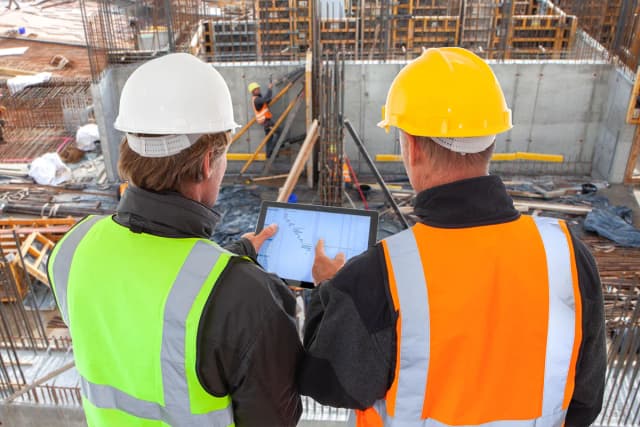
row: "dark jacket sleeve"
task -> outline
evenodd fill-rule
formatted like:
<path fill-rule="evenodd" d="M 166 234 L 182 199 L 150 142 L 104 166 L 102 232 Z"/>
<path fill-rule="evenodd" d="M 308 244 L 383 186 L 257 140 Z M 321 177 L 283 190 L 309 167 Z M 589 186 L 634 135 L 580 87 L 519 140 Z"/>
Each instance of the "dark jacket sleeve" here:
<path fill-rule="evenodd" d="M 252 244 L 247 238 L 242 238 L 234 242 L 228 244 L 223 248 L 235 254 L 242 256 L 246 256 L 250 258 L 255 261 L 257 260 L 257 254 Z"/>
<path fill-rule="evenodd" d="M 218 396 L 230 394 L 232 398 L 236 426 L 276 427 L 296 425 L 302 413 L 302 405 L 295 383 L 295 373 L 303 352 L 294 318 L 296 306 L 294 295 L 277 277 L 266 273 L 258 265 L 237 258 L 223 273 L 205 307 L 198 334 L 197 371 L 202 385 L 212 394 Z"/>
<path fill-rule="evenodd" d="M 569 427 L 580 426 L 588 426 L 592 424 L 601 410 L 605 383 L 606 361 L 606 349 L 604 311 L 602 288 L 595 260 L 584 244 L 576 238 L 572 236 L 581 296 L 582 312 L 582 340 L 577 361 L 574 393 L 568 409 L 565 425 Z"/>
<path fill-rule="evenodd" d="M 265 95 L 256 97 L 254 101 L 254 103 L 256 110 L 260 110 L 265 103 L 269 103 L 271 101 L 273 93 L 271 88 L 269 88 L 266 93 Z"/>
<path fill-rule="evenodd" d="M 382 249 L 378 246 L 349 261 L 331 280 L 322 283 L 313 293 L 306 315 L 304 343 L 306 354 L 299 373 L 298 382 L 301 394 L 308 395 L 323 404 L 339 407 L 365 409 L 384 396 L 392 380 L 394 361 L 389 359 L 395 356 L 395 328 L 396 314 L 389 305 L 388 288 L 386 284 L 386 270 Z"/>

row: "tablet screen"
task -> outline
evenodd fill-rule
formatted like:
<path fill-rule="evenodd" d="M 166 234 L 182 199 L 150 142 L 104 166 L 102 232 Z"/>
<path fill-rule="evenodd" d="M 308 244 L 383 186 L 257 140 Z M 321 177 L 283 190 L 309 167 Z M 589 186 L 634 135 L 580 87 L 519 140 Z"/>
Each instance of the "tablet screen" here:
<path fill-rule="evenodd" d="M 319 239 L 323 239 L 325 252 L 331 259 L 339 252 L 343 252 L 347 260 L 365 251 L 374 244 L 377 228 L 377 212 L 360 210 L 310 205 L 292 204 L 272 202 L 263 202 L 256 230 L 259 232 L 265 225 L 278 224 L 278 231 L 274 236 L 264 242 L 258 254 L 258 261 L 266 271 L 274 273 L 284 279 L 310 283 L 313 282 L 311 271 L 315 254 L 315 246 Z"/>

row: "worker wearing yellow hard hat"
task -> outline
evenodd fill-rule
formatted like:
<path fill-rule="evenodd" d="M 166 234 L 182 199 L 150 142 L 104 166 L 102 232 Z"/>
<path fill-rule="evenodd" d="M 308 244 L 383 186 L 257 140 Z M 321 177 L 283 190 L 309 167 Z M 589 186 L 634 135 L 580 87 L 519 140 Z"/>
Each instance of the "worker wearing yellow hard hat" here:
<path fill-rule="evenodd" d="M 511 114 L 499 83 L 489 65 L 473 53 L 462 48 L 430 48 L 400 71 L 389 87 L 380 128 L 398 128 L 402 157 L 410 181 L 417 194 L 414 209 L 416 225 L 385 239 L 344 266 L 341 258 L 329 259 L 318 246 L 312 273 L 317 286 L 306 315 L 305 354 L 298 381 L 301 393 L 331 405 L 356 409 L 356 427 L 407 426 L 579 426 L 592 424 L 602 405 L 606 356 L 603 303 L 599 277 L 593 258 L 562 220 L 519 215 L 499 178 L 487 174 L 497 135 L 512 129 Z"/>
<path fill-rule="evenodd" d="M 271 102 L 273 95 L 272 89 L 273 85 L 270 81 L 267 92 L 263 95 L 261 92 L 261 86 L 256 82 L 251 82 L 248 86 L 248 90 L 252 97 L 251 103 L 257 123 L 263 127 L 265 135 L 269 134 L 274 126 L 273 115 L 269 107 L 269 103 Z M 266 147 L 266 156 L 270 158 L 281 133 L 280 129 L 276 129 L 267 142 Z"/>

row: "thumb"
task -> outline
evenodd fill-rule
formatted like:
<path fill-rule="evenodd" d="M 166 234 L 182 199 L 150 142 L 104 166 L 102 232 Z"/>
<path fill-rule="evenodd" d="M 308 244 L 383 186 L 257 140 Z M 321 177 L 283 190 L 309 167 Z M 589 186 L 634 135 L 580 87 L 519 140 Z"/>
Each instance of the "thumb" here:
<path fill-rule="evenodd" d="M 346 259 L 345 255 L 343 252 L 339 252 L 334 259 L 341 264 L 344 264 Z"/>
<path fill-rule="evenodd" d="M 263 229 L 262 233 L 259 234 L 264 234 L 264 236 L 265 240 L 271 237 L 276 234 L 277 230 L 277 224 L 273 223 Z"/>

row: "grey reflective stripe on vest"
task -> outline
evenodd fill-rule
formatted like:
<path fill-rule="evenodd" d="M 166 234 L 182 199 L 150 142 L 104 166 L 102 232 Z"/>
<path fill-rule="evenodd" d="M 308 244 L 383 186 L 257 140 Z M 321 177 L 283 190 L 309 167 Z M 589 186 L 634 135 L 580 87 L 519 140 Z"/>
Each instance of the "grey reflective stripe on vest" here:
<path fill-rule="evenodd" d="M 543 242 L 546 254 L 549 286 L 549 316 L 545 370 L 543 404 L 543 415 L 555 413 L 562 409 L 568 373 L 571 362 L 575 332 L 575 301 L 571 266 L 572 262 L 572 255 L 567 238 L 557 219 L 537 217 L 534 219 Z"/>
<path fill-rule="evenodd" d="M 92 216 L 79 224 L 70 230 L 61 243 L 53 262 L 53 266 L 52 270 L 53 278 L 54 290 L 61 314 L 66 324 L 69 325 L 67 294 L 68 282 L 70 269 L 73 256 L 80 242 L 95 223 L 101 219 L 106 218 L 103 216 Z"/>
<path fill-rule="evenodd" d="M 194 427 L 198 426 L 225 427 L 233 424 L 233 414 L 231 406 L 204 414 L 192 414 L 190 410 L 189 394 L 184 361 L 186 321 L 192 306 L 203 284 L 220 257 L 222 250 L 204 242 L 197 241 L 191 250 L 175 280 L 165 304 L 161 357 L 162 380 L 165 405 L 138 399 L 116 388 L 106 385 L 94 384 L 82 377 L 81 382 L 83 396 L 96 407 L 106 409 L 118 409 L 137 417 L 162 421 L 174 427 Z M 68 323 L 67 298 L 67 288 L 70 263 L 79 242 L 96 222 L 105 217 L 93 217 L 75 228 L 63 243 L 55 259 L 53 268 L 56 286 L 56 295 Z"/>
<path fill-rule="evenodd" d="M 412 228 L 390 237 L 386 241 L 396 283 L 400 309 L 401 329 L 399 362 L 400 366 L 395 408 L 396 414 L 403 414 L 403 418 L 416 419 L 421 419 L 425 391 L 427 383 L 430 353 L 430 329 L 429 306 L 426 280 L 424 276 L 420 255 Z"/>
<path fill-rule="evenodd" d="M 454 426 L 431 419 L 410 421 L 405 419 L 392 418 L 388 417 L 384 411 L 384 401 L 378 401 L 374 406 L 382 416 L 385 427 L 476 427 L 562 427 L 566 416 L 566 411 L 562 411 L 558 413 L 540 417 L 532 420 L 505 420 L 495 421 L 469 426 L 462 426 L 458 425 Z"/>
<path fill-rule="evenodd" d="M 386 413 L 386 403 L 383 399 L 375 402 L 373 406 L 383 419 L 385 426 L 402 427 L 450 427 L 434 419 L 421 419 L 427 380 L 430 345 L 429 336 L 429 304 L 423 267 L 413 229 L 408 229 L 386 240 L 390 261 L 395 279 L 400 308 L 401 324 L 399 374 L 394 418 Z M 549 280 L 549 318 L 546 350 L 542 416 L 531 420 L 500 420 L 477 425 L 484 427 L 562 427 L 567 411 L 562 409 L 567 378 L 572 354 L 575 330 L 575 304 L 571 268 L 571 252 L 566 237 L 557 220 L 540 218 L 535 220 L 546 251 Z M 407 337 L 412 341 L 408 344 L 404 342 Z"/>

